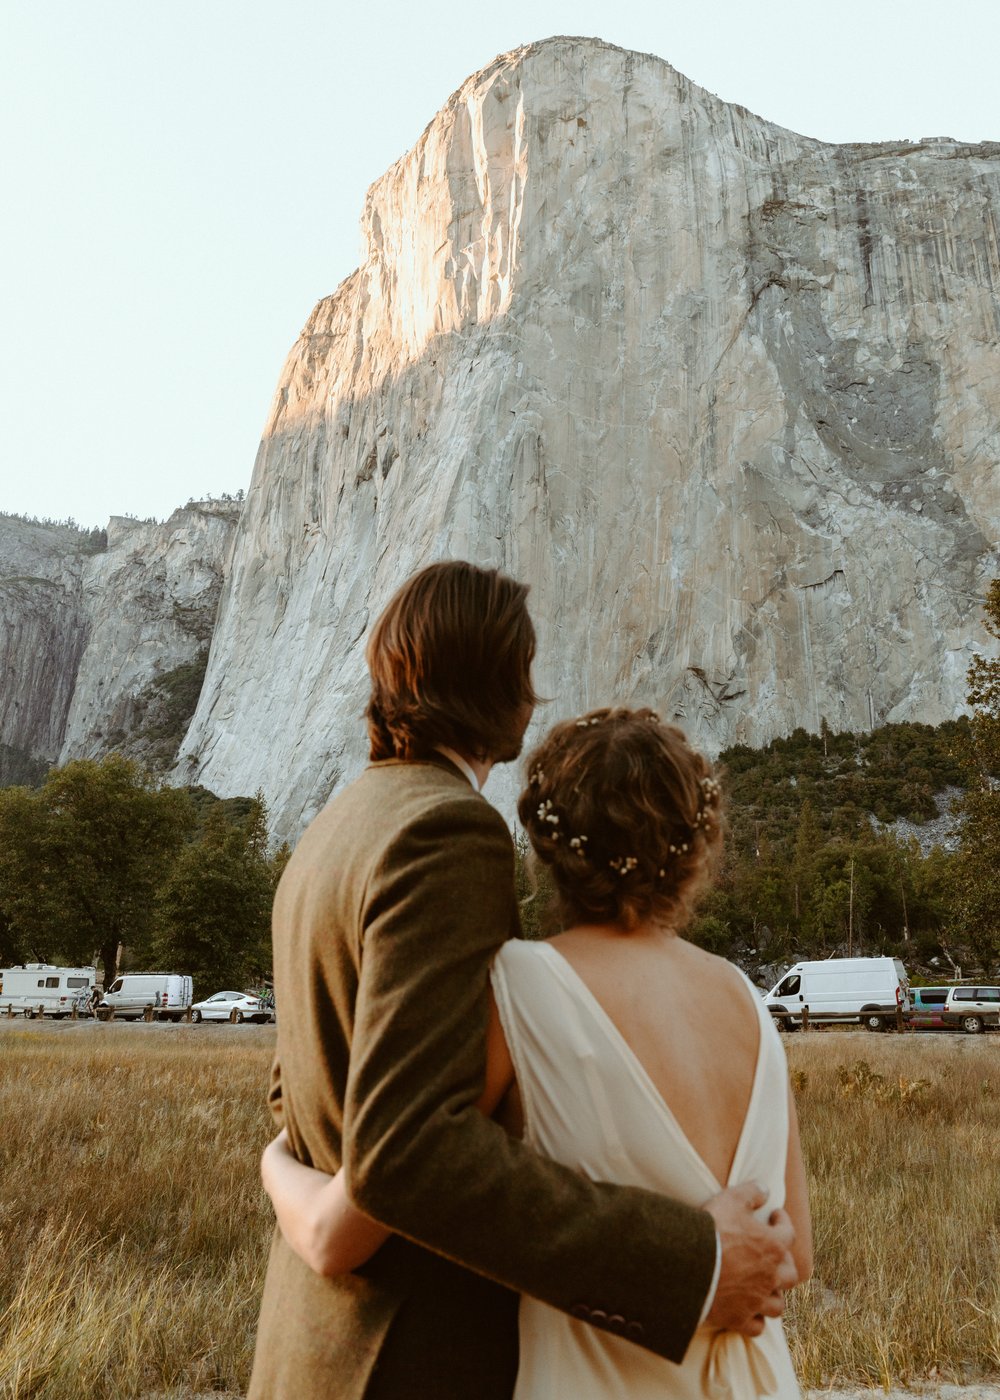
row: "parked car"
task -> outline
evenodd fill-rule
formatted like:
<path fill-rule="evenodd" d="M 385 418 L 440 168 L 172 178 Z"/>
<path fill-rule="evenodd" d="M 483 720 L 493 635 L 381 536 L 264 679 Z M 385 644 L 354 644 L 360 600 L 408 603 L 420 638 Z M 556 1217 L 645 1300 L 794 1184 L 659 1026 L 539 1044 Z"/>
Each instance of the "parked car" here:
<path fill-rule="evenodd" d="M 950 988 L 943 1011 L 944 1024 L 960 1027 L 965 1033 L 980 1034 L 986 1026 L 996 1027 L 1000 1022 L 1000 986 L 958 986 Z"/>
<path fill-rule="evenodd" d="M 861 1023 L 872 1031 L 881 1031 L 894 1024 L 897 1010 L 909 1011 L 909 980 L 901 960 L 888 957 L 869 957 L 800 962 L 793 966 L 766 996 L 765 1003 L 781 1029 L 790 1030 L 801 1026 L 803 1010 L 808 1009 L 810 1024 L 845 1022 Z"/>
<path fill-rule="evenodd" d="M 238 1023 L 249 1020 L 263 1023 L 269 1020 L 270 1011 L 262 999 L 255 994 L 232 991 L 221 991 L 204 1000 L 194 1004 L 191 1009 L 191 1018 L 193 1022 L 199 1022 L 204 1019 L 228 1020 L 232 1017 Z"/>
<path fill-rule="evenodd" d="M 126 973 L 116 979 L 100 1000 L 95 1010 L 98 1019 L 108 1020 L 113 1009 L 116 1017 L 124 1019 L 142 1019 L 147 1007 L 152 1007 L 154 1018 L 180 1021 L 191 1004 L 193 992 L 192 979 L 189 975 L 173 973 L 144 973 Z"/>
<path fill-rule="evenodd" d="M 944 1027 L 946 1023 L 943 1013 L 949 990 L 949 987 L 910 987 L 910 1009 L 906 1016 L 908 1024 L 916 1028 Z"/>

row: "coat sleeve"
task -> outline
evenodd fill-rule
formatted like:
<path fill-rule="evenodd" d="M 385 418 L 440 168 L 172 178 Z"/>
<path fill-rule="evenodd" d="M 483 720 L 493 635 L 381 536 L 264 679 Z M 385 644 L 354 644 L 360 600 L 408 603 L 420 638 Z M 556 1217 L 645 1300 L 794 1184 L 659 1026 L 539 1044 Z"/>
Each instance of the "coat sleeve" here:
<path fill-rule="evenodd" d="M 592 1182 L 568 1167 L 543 1158 L 475 1110 L 484 1075 L 489 970 L 492 957 L 516 925 L 512 842 L 499 813 L 472 794 L 442 804 L 399 835 L 378 865 L 365 905 L 360 977 L 345 1106 L 344 1157 L 349 1192 L 362 1209 L 393 1230 L 511 1288 L 680 1361 L 696 1328 L 715 1265 L 715 1230 L 709 1215 L 646 1190 Z"/>

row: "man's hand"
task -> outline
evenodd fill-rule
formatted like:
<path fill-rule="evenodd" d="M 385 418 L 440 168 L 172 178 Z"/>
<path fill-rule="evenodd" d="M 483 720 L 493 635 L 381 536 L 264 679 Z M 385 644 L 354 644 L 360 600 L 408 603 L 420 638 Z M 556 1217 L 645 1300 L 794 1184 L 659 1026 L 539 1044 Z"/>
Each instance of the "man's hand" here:
<path fill-rule="evenodd" d="M 784 1210 L 774 1211 L 767 1223 L 760 1222 L 754 1213 L 766 1203 L 768 1192 L 755 1184 L 747 1184 L 725 1190 L 709 1200 L 704 1207 L 713 1218 L 721 1244 L 721 1268 L 714 1302 L 705 1322 L 714 1328 L 740 1332 L 747 1336 L 758 1336 L 763 1330 L 765 1317 L 781 1317 L 785 1308 L 784 1290 L 795 1286 L 798 1276 L 790 1251 L 794 1236 L 791 1220 Z"/>

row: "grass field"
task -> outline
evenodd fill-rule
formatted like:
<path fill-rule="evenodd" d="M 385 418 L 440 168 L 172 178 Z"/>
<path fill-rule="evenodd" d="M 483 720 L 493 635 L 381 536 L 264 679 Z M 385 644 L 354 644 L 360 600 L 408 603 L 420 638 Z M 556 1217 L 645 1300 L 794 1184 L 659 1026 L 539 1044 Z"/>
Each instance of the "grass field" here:
<path fill-rule="evenodd" d="M 0 1398 L 12 1400 L 129 1400 L 244 1392 L 272 1220 L 257 1182 L 257 1156 L 270 1131 L 262 1103 L 274 1033 L 272 1028 L 0 1024 Z M 871 1036 L 822 1032 L 788 1038 L 811 1184 L 816 1238 L 816 1278 L 792 1298 L 789 1329 L 802 1384 L 906 1384 L 918 1379 L 968 1380 L 1000 1372 L 1000 1037 Z"/>

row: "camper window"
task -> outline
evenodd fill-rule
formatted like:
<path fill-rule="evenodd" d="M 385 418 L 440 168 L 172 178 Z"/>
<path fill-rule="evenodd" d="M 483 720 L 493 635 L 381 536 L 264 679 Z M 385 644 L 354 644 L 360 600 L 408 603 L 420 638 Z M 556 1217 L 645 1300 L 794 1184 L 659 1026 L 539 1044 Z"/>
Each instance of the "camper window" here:
<path fill-rule="evenodd" d="M 67 987 L 71 989 L 78 988 L 83 988 L 88 986 L 88 979 L 84 977 L 67 977 Z"/>
<path fill-rule="evenodd" d="M 59 988 L 59 979 L 57 975 L 56 977 L 49 977 L 45 979 L 45 986 L 48 988 Z"/>

